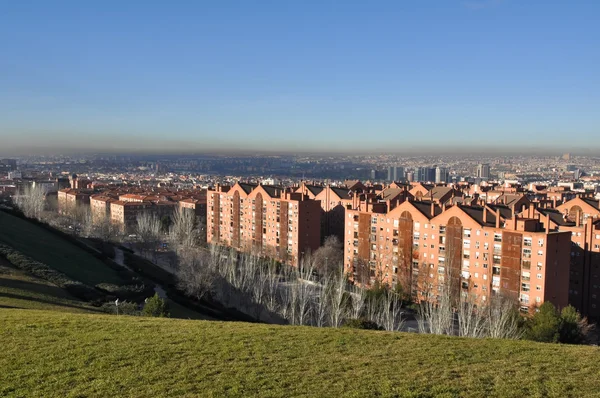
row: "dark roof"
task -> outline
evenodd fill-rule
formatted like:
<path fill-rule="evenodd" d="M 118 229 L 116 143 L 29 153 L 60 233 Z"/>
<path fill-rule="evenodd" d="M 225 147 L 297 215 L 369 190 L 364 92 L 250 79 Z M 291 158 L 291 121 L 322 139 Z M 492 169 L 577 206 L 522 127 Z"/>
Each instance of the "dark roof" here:
<path fill-rule="evenodd" d="M 270 197 L 274 198 L 276 197 L 280 197 L 283 190 L 283 188 L 281 187 L 265 185 L 261 185 L 264 190 L 268 193 Z"/>
<path fill-rule="evenodd" d="M 305 185 L 306 189 L 312 193 L 315 196 L 322 192 L 324 188 L 323 186 L 309 185 Z"/>
<path fill-rule="evenodd" d="M 512 209 L 509 207 L 505 205 L 501 204 L 489 204 L 488 206 L 495 211 L 499 212 L 501 217 L 507 219 L 511 219 L 513 215 L 512 213 Z"/>
<path fill-rule="evenodd" d="M 331 187 L 332 192 L 333 192 L 342 199 L 348 200 L 351 199 L 350 190 L 349 192 L 348 188 Z"/>
<path fill-rule="evenodd" d="M 483 217 L 484 207 L 478 206 L 472 206 L 458 205 L 460 209 L 461 209 L 477 222 L 481 225 L 495 225 L 496 220 L 496 216 L 492 212 L 488 211 L 486 218 L 486 223 L 483 222 Z"/>
<path fill-rule="evenodd" d="M 575 222 L 570 221 L 564 217 L 564 216 L 559 210 L 553 209 L 547 209 L 539 208 L 538 210 L 542 215 L 550 217 L 551 221 L 560 226 L 574 226 Z"/>
<path fill-rule="evenodd" d="M 581 198 L 584 202 L 591 206 L 600 211 L 600 205 L 598 200 L 589 198 Z"/>
<path fill-rule="evenodd" d="M 431 206 L 432 202 L 428 201 L 413 201 L 415 202 L 411 202 L 413 206 L 429 219 L 430 219 L 442 213 L 442 209 L 436 204 L 434 204 L 434 213 L 432 216 L 431 211 Z"/>
<path fill-rule="evenodd" d="M 243 189 L 246 194 L 250 194 L 251 193 L 253 189 L 257 187 L 257 185 L 253 184 L 242 183 L 238 183 L 239 186 Z"/>
<path fill-rule="evenodd" d="M 496 200 L 504 202 L 507 206 L 511 206 L 516 203 L 524 197 L 526 198 L 527 197 L 523 195 L 513 194 L 503 194 Z"/>

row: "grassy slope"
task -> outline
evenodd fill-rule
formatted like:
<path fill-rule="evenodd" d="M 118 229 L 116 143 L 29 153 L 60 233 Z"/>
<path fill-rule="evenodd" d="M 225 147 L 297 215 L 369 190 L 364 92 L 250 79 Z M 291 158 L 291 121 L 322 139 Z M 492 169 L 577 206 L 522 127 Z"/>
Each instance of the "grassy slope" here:
<path fill-rule="evenodd" d="M 93 286 L 101 282 L 118 284 L 122 282 L 116 272 L 107 266 L 101 261 L 80 248 L 34 224 L 0 211 L 0 241 L 5 243 L 24 254 L 57 270 L 69 276 L 74 279 Z"/>
<path fill-rule="evenodd" d="M 491 397 L 573 397 L 596 396 L 600 390 L 600 349 L 592 347 L 548 345 L 522 341 L 476 340 L 440 336 L 302 327 L 287 327 L 244 323 L 195 321 L 0 309 L 0 396 L 130 396 L 139 397 L 162 396 L 332 396 Z"/>
<path fill-rule="evenodd" d="M 51 310 L 73 312 L 98 312 L 99 310 L 73 297 L 66 291 L 46 281 L 36 278 L 9 266 L 7 262 L 0 258 L 0 307 L 11 308 Z"/>

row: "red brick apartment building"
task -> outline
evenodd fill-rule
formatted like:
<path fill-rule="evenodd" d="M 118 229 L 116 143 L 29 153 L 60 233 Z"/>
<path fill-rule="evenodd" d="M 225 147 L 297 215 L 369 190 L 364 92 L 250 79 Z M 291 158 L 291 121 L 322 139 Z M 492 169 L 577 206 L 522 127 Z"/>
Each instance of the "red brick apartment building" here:
<path fill-rule="evenodd" d="M 213 190 L 207 190 L 207 242 L 229 246 L 247 252 L 254 252 L 297 266 L 303 254 L 317 250 L 320 245 L 320 223 L 321 205 L 319 201 L 310 198 L 305 194 L 290 191 L 280 187 L 237 183 L 232 186 L 218 186 Z"/>
<path fill-rule="evenodd" d="M 408 199 L 390 209 L 390 205 L 363 200 L 357 208 L 346 210 L 344 249 L 345 269 L 354 280 L 360 283 L 372 284 L 376 281 L 393 286 L 400 284 L 421 299 L 435 299 L 436 292 L 449 276 L 460 289 L 463 296 L 470 296 L 481 303 L 498 293 L 518 298 L 524 311 L 547 300 L 562 308 L 569 302 L 568 287 L 571 234 L 545 227 L 539 218 L 518 217 L 515 208 L 500 204 L 488 204 L 481 206 L 439 204 L 434 201 L 416 201 Z"/>
<path fill-rule="evenodd" d="M 600 201 L 584 195 L 570 200 L 554 208 L 548 203 L 543 207 L 532 210 L 532 214 L 539 216 L 541 221 L 552 230 L 556 230 L 570 234 L 571 245 L 568 250 L 570 257 L 569 292 L 569 303 L 576 307 L 579 311 L 593 319 L 600 319 Z"/>

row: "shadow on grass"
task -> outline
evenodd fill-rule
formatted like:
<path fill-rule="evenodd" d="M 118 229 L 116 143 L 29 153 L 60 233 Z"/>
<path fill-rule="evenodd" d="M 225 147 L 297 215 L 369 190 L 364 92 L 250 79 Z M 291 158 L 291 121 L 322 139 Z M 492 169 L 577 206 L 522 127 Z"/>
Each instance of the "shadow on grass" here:
<path fill-rule="evenodd" d="M 74 299 L 73 297 L 60 287 L 50 285 L 36 282 L 23 280 L 14 278 L 4 278 L 0 277 L 0 287 L 12 288 L 34 292 L 48 295 L 59 298 Z"/>
<path fill-rule="evenodd" d="M 9 293 L 0 292 L 0 297 L 4 297 L 12 299 L 36 302 L 55 306 L 71 308 L 80 309 L 92 312 L 103 313 L 103 311 L 99 309 L 96 309 L 92 307 L 87 307 L 70 304 L 49 300 L 28 296 Z"/>

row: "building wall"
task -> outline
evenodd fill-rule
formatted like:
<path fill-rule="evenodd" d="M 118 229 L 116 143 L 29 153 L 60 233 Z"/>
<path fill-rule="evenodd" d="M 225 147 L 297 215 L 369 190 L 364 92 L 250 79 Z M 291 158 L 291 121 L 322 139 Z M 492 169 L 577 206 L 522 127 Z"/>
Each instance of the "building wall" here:
<path fill-rule="evenodd" d="M 346 270 L 355 281 L 360 278 L 355 264 L 365 261 L 370 261 L 371 282 L 379 277 L 382 283 L 394 286 L 400 281 L 405 290 L 411 289 L 418 299 L 436 296 L 441 283 L 449 284 L 447 278 L 451 278 L 450 286 L 465 297 L 469 295 L 480 302 L 486 302 L 494 293 L 520 300 L 524 310 L 548 300 L 561 307 L 565 305 L 568 292 L 569 245 L 568 235 L 542 231 L 534 221 L 515 224 L 522 228 L 529 227 L 530 231 L 484 225 L 479 224 L 455 205 L 430 219 L 406 202 L 388 213 L 384 214 L 347 210 L 344 256 Z"/>
<path fill-rule="evenodd" d="M 207 238 L 208 242 L 230 246 L 242 251 L 254 253 L 274 258 L 298 266 L 300 256 L 317 250 L 320 245 L 320 226 L 321 206 L 319 201 L 309 199 L 298 193 L 281 193 L 282 197 L 272 197 L 259 185 L 248 194 L 237 185 L 226 191 L 209 191 L 207 226 L 209 232 Z"/>

